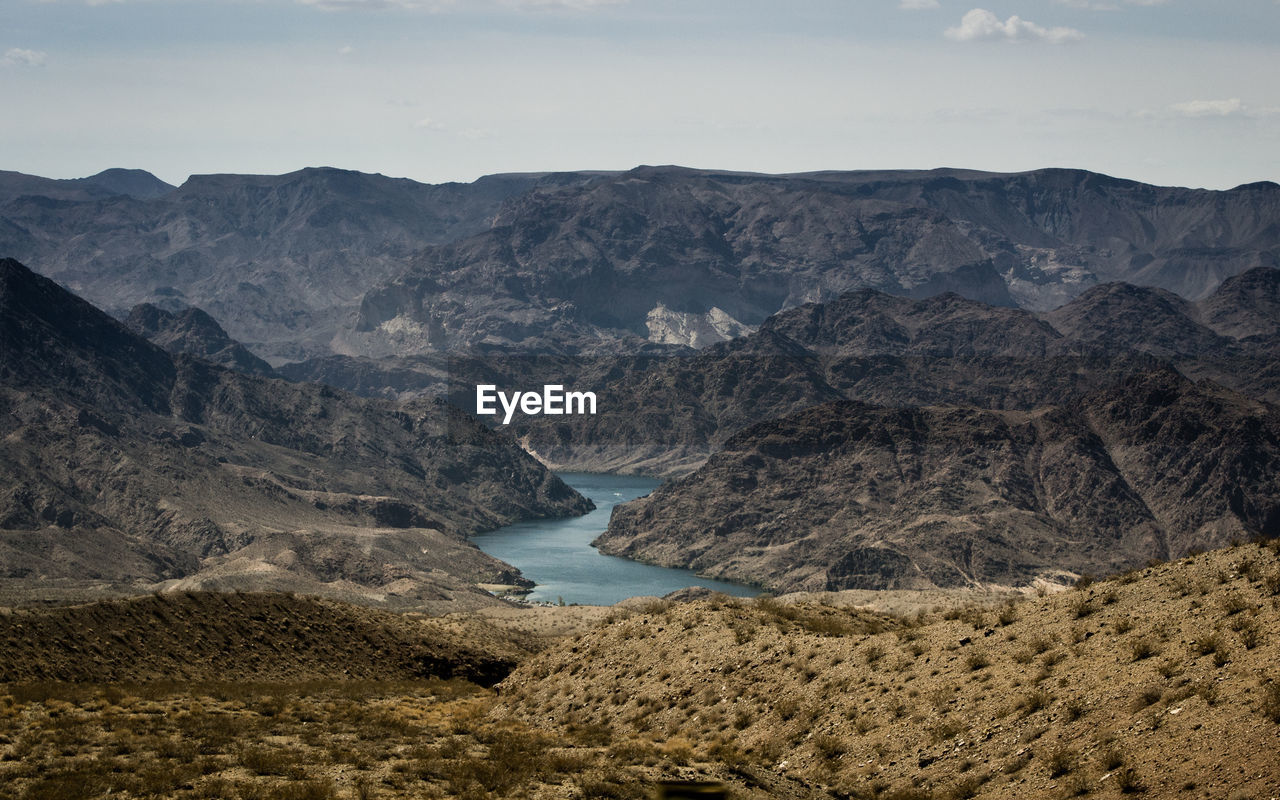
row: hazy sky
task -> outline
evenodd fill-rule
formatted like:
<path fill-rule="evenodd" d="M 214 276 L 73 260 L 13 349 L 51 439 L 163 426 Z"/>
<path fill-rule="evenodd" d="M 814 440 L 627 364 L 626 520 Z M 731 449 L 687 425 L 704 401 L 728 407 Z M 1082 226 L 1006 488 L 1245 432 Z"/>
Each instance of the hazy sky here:
<path fill-rule="evenodd" d="M 1156 183 L 1224 188 L 1257 180 L 1280 180 L 1280 0 L 402 0 L 0 0 L 0 168 L 56 177 L 81 177 L 111 166 L 142 167 L 175 184 L 196 172 L 284 173 L 304 166 L 328 165 L 434 182 L 474 179 L 486 172 L 627 168 L 643 163 L 774 172 L 826 169 L 962 167 L 1005 171 L 1068 165 Z"/>

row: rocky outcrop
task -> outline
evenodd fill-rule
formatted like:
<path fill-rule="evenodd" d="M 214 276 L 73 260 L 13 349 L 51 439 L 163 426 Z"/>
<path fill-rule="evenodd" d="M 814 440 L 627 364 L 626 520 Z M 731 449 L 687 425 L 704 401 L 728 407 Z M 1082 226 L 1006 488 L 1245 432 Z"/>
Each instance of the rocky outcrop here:
<path fill-rule="evenodd" d="M 1211 384 L 1195 384 L 1168 369 L 1138 374 L 1072 404 L 1019 413 L 952 406 L 890 409 L 842 400 L 757 425 L 734 436 L 696 472 L 615 510 L 608 529 L 595 543 L 603 552 L 765 586 L 775 591 L 1011 585 L 1063 578 L 1066 573 L 1105 573 L 1257 535 L 1280 536 L 1280 412 Z"/>
<path fill-rule="evenodd" d="M 660 303 L 647 313 L 646 322 L 649 341 L 661 344 L 683 345 L 694 348 L 700 348 L 749 333 L 753 329 L 737 321 L 721 309 L 714 306 L 704 314 L 697 314 L 673 311 Z"/>

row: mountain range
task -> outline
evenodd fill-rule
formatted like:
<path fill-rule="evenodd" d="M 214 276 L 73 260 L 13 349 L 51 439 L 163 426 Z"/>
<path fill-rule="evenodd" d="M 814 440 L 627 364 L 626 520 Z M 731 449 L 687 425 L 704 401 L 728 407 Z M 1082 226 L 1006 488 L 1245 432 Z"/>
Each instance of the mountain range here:
<path fill-rule="evenodd" d="M 490 342 L 542 349 L 552 337 L 562 346 L 597 347 L 600 339 L 679 340 L 681 330 L 704 343 L 727 337 L 782 310 L 863 287 L 919 299 L 950 291 L 988 303 L 1043 311 L 1060 305 L 1096 284 L 1117 281 L 1162 288 L 1195 300 L 1209 294 L 1222 280 L 1251 268 L 1278 264 L 1280 185 L 1255 184 L 1224 192 L 1160 188 L 1081 171 L 1045 170 L 1007 175 L 952 170 L 830 173 L 774 176 L 645 167 L 575 185 L 537 190 L 509 199 L 487 232 L 457 242 L 424 249 L 405 274 L 365 294 L 354 331 L 341 334 L 339 350 L 376 355 L 413 353 Z"/>
<path fill-rule="evenodd" d="M 123 325 L 10 260 L 6 262 L 5 461 L 13 476 L 0 505 L 12 579 L 94 580 L 102 586 L 300 587 L 411 606 L 480 601 L 475 582 L 519 583 L 519 576 L 465 544 L 464 535 L 518 519 L 579 513 L 590 504 L 546 472 L 546 467 L 685 477 L 618 511 L 599 545 L 611 552 L 781 589 L 1018 585 L 1112 570 L 1253 534 L 1275 535 L 1275 408 L 1280 399 L 1280 187 L 1262 182 L 1219 192 L 1154 187 L 1068 169 L 1002 175 L 954 170 L 766 175 L 645 166 L 628 172 L 509 175 L 441 186 L 324 168 L 276 176 L 197 176 L 174 188 L 137 171 L 113 171 L 75 182 L 0 173 L 0 247 L 32 255 L 45 273 L 113 310 Z M 599 393 L 601 413 L 583 418 L 521 417 L 496 435 L 468 415 L 477 382 L 519 389 L 552 382 Z"/>
<path fill-rule="evenodd" d="M 171 311 L 198 305 L 272 365 L 331 354 L 411 355 L 498 344 L 556 352 L 631 351 L 644 341 L 700 347 L 743 334 L 779 311 L 863 287 L 918 299 L 949 291 L 990 304 L 1044 311 L 1060 306 L 1095 285 L 1120 281 L 1202 300 L 1229 276 L 1278 263 L 1280 186 L 1265 182 L 1219 191 L 1157 187 L 1082 171 L 1052 169 L 1005 175 L 960 170 L 843 172 L 767 175 L 642 166 L 622 173 L 589 172 L 488 176 L 469 184 L 431 185 L 328 168 L 307 169 L 281 176 L 205 175 L 173 188 L 135 172 L 111 171 L 79 183 L 0 173 L 0 252 L 20 259 L 115 314 L 147 301 Z"/>

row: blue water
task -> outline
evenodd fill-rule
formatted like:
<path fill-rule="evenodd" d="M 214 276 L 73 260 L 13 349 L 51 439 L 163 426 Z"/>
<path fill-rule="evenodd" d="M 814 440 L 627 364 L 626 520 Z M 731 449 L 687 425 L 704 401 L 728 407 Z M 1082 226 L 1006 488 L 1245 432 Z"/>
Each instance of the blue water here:
<path fill-rule="evenodd" d="M 659 481 L 643 477 L 577 473 L 563 473 L 561 479 L 597 504 L 596 509 L 583 517 L 518 523 L 490 532 L 473 536 L 472 540 L 485 552 L 519 568 L 524 576 L 538 584 L 527 599 L 538 601 L 609 605 L 630 597 L 650 595 L 659 596 L 690 586 L 701 586 L 736 596 L 750 597 L 758 594 L 758 590 L 745 586 L 697 577 L 692 571 L 652 566 L 600 553 L 589 544 L 606 528 L 613 506 L 647 494 L 659 485 Z"/>

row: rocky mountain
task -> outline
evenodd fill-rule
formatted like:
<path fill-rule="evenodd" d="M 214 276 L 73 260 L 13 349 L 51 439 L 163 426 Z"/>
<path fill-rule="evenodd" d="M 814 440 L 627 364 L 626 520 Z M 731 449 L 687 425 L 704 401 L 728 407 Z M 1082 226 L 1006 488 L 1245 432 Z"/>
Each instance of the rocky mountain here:
<path fill-rule="evenodd" d="M 963 171 L 826 173 L 778 176 L 645 167 L 571 186 L 530 191 L 509 199 L 488 232 L 423 251 L 406 274 L 365 294 L 355 326 L 335 339 L 335 348 L 349 354 L 406 354 L 492 343 L 545 350 L 552 341 L 590 349 L 602 339 L 626 341 L 634 338 L 702 345 L 755 326 L 779 311 L 863 287 L 918 299 L 950 291 L 990 304 L 1045 310 L 1061 305 L 1095 284 L 1118 281 L 1161 288 L 1191 300 L 1207 296 L 1223 279 L 1257 266 L 1278 266 L 1280 186 L 1265 183 L 1219 192 L 1155 187 L 1069 169 L 998 175 Z"/>
<path fill-rule="evenodd" d="M 1067 405 L 1013 412 L 950 405 L 892 409 L 841 400 L 756 425 L 734 436 L 696 472 L 615 510 L 608 529 L 595 543 L 604 552 L 765 586 L 775 591 L 999 585 L 1026 585 L 1037 580 L 1062 580 L 1067 573 L 1107 573 L 1252 536 L 1280 536 L 1280 411 L 1209 383 L 1193 383 L 1169 368 L 1137 374 Z"/>
<path fill-rule="evenodd" d="M 232 339 L 214 319 L 200 309 L 192 307 L 173 313 L 151 304 L 140 304 L 130 311 L 125 323 L 133 330 L 171 353 L 185 353 L 228 368 L 252 374 L 271 376 L 274 372 L 268 363 L 254 355 L 238 342 Z"/>
<path fill-rule="evenodd" d="M 411 255 L 427 245 L 455 240 L 487 229 L 503 200 L 538 185 L 580 181 L 588 176 L 534 175 L 494 175 L 469 184 L 424 185 L 413 181 L 318 167 L 280 176 L 196 175 L 174 190 L 132 172 L 111 170 L 80 182 L 50 180 L 12 173 L 0 174 L 0 255 L 17 258 L 111 312 L 123 312 L 144 301 L 174 311 L 197 305 L 222 322 L 234 338 L 275 361 L 329 352 L 329 340 L 369 287 L 400 273 Z"/>
<path fill-rule="evenodd" d="M 404 405 L 357 398 L 329 388 L 246 375 L 186 356 L 173 356 L 87 303 L 11 259 L 0 261 L 0 552 L 5 589 L 138 591 L 161 587 L 302 590 L 407 607 L 493 602 L 474 583 L 519 581 L 508 566 L 486 556 L 463 539 L 466 534 L 525 518 L 583 513 L 591 506 L 517 447 L 443 402 L 426 400 Z"/>

